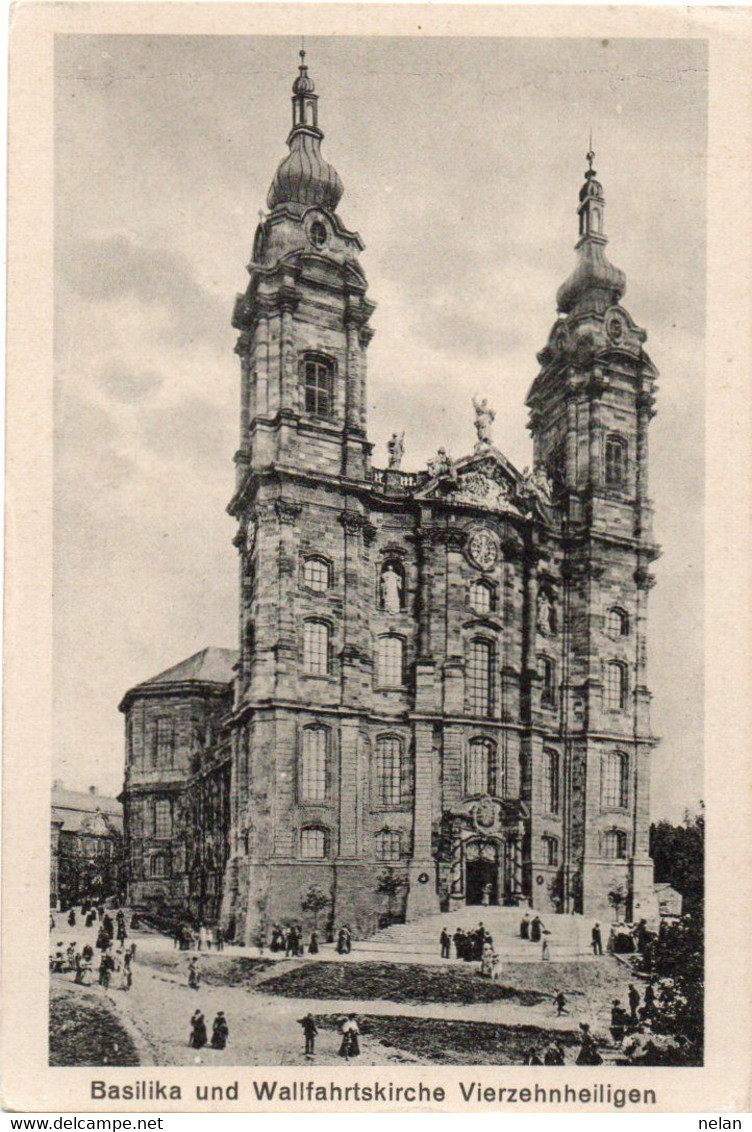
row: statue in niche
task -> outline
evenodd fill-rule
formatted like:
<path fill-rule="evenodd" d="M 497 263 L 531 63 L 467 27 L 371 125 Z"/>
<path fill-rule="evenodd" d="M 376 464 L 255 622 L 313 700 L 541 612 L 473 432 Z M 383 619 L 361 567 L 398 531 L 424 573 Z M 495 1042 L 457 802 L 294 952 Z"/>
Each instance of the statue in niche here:
<path fill-rule="evenodd" d="M 485 449 L 491 445 L 491 428 L 496 415 L 494 410 L 489 407 L 486 397 L 481 402 L 475 395 L 473 398 L 473 404 L 476 416 L 474 424 L 477 434 L 478 440 L 476 445 L 476 449 Z"/>
<path fill-rule="evenodd" d="M 389 470 L 400 470 L 404 453 L 404 430 L 401 434 L 393 433 L 387 445 L 389 457 L 388 460 L 388 466 Z"/>
<path fill-rule="evenodd" d="M 387 563 L 382 570 L 380 580 L 380 596 L 381 608 L 386 612 L 394 614 L 400 612 L 402 608 L 402 599 L 403 583 L 402 578 L 392 563 Z"/>
<path fill-rule="evenodd" d="M 537 605 L 537 624 L 539 631 L 546 635 L 550 635 L 556 633 L 556 617 L 555 608 L 549 596 L 544 589 L 538 594 Z"/>

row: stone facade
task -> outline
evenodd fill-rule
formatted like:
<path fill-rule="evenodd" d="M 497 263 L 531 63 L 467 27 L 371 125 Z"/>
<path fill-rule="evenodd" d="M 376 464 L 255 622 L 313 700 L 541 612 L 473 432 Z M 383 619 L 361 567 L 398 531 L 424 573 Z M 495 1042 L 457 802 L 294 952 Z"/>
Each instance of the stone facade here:
<path fill-rule="evenodd" d="M 99 794 L 93 785 L 85 792 L 66 790 L 61 780 L 55 780 L 52 787 L 51 806 L 50 904 L 53 909 L 65 910 L 88 901 L 120 900 L 123 892 L 123 811 L 119 800 Z"/>
<path fill-rule="evenodd" d="M 293 89 L 293 130 L 255 239 L 248 287 L 234 307 L 241 380 L 241 417 L 235 493 L 228 509 L 238 523 L 239 653 L 232 677 L 210 694 L 218 749 L 227 750 L 226 866 L 219 914 L 235 938 L 251 940 L 275 922 L 304 919 L 302 903 L 312 884 L 324 891 L 329 926 L 346 923 L 362 935 L 392 917 L 413 918 L 463 903 L 528 902 L 536 908 L 605 916 L 614 893 L 632 916 L 655 914 L 648 840 L 651 735 L 645 679 L 647 600 L 654 557 L 648 489 L 648 430 L 657 375 L 643 348 L 645 336 L 620 303 L 626 280 L 604 257 L 603 192 L 590 163 L 580 198 L 579 266 L 558 294 L 559 312 L 528 397 L 535 468 L 520 473 L 492 444 L 488 406 L 476 406 L 478 442 L 472 453 L 456 462 L 440 452 L 425 471 L 402 472 L 398 442 L 387 470 L 373 468 L 366 426 L 366 359 L 373 310 L 358 257 L 363 245 L 337 214 L 342 182 L 321 156 L 316 97 L 304 61 Z M 125 697 L 130 732 L 125 812 L 162 793 L 194 798 L 187 748 L 168 773 L 139 758 L 155 716 L 167 710 L 189 721 L 204 698 L 180 699 L 164 680 L 157 694 L 148 684 Z M 175 851 L 171 896 L 188 899 L 190 862 Z M 144 834 L 131 861 L 139 869 L 154 847 Z M 133 873 L 133 892 L 151 900 L 155 890 Z M 186 808 L 181 838 L 187 844 L 197 835 Z"/>

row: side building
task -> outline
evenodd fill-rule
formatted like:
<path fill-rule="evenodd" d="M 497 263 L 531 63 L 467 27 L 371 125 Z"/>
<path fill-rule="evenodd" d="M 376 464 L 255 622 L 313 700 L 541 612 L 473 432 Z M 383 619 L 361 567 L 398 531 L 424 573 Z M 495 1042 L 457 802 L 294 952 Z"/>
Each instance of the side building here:
<path fill-rule="evenodd" d="M 119 707 L 126 719 L 126 772 L 122 798 L 125 814 L 124 843 L 129 904 L 171 920 L 188 916 L 198 920 L 215 921 L 218 915 L 229 840 L 230 750 L 227 722 L 232 706 L 232 684 L 237 653 L 230 649 L 208 648 L 128 691 Z"/>
<path fill-rule="evenodd" d="M 99 902 L 108 899 L 120 899 L 124 889 L 123 864 L 123 810 L 119 800 L 99 794 L 93 785 L 85 792 L 66 790 L 61 779 L 53 782 L 51 801 L 50 905 L 54 909 L 65 910 L 87 901 Z"/>

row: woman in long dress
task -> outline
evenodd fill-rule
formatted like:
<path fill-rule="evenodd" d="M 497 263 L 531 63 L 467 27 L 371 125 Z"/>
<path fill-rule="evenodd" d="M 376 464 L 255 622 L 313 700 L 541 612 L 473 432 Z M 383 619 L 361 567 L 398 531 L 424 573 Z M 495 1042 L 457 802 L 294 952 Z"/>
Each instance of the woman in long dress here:
<path fill-rule="evenodd" d="M 190 1046 L 195 1049 L 203 1048 L 207 1043 L 208 1038 L 205 1020 L 203 1013 L 197 1009 L 191 1019 L 191 1033 L 189 1041 Z"/>
<path fill-rule="evenodd" d="M 341 1027 L 342 1040 L 339 1052 L 339 1056 L 349 1060 L 352 1057 L 360 1056 L 359 1035 L 360 1031 L 355 1014 L 350 1014 Z"/>
<path fill-rule="evenodd" d="M 318 939 L 318 935 L 315 929 L 311 933 L 308 949 L 309 954 L 317 954 L 319 950 Z"/>
<path fill-rule="evenodd" d="M 491 978 L 493 974 L 493 965 L 494 953 L 493 946 L 488 941 L 483 944 L 481 963 L 481 976 Z"/>
<path fill-rule="evenodd" d="M 229 1027 L 223 1011 L 219 1011 L 216 1016 L 213 1025 L 211 1045 L 213 1049 L 225 1049 L 229 1035 Z"/>

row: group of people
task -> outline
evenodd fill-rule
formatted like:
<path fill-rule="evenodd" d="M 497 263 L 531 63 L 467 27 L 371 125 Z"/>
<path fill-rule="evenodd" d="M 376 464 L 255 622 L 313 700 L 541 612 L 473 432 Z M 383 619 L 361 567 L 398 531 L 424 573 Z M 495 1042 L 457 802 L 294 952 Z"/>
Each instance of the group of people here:
<path fill-rule="evenodd" d="M 286 957 L 303 956 L 307 950 L 308 954 L 319 954 L 319 939 L 317 930 L 313 929 L 310 934 L 307 949 L 304 942 L 303 929 L 298 925 L 291 925 L 285 928 L 276 923 L 272 928 L 269 950 L 276 953 L 284 952 Z M 264 948 L 264 941 L 262 938 L 259 945 L 262 955 Z"/>
<path fill-rule="evenodd" d="M 489 966 L 495 953 L 493 947 L 493 938 L 481 920 L 476 929 L 468 931 L 458 927 L 451 938 L 445 928 L 441 931 L 440 940 L 441 957 L 446 958 L 451 958 L 451 943 L 454 943 L 456 959 L 468 962 L 477 961 Z"/>
<path fill-rule="evenodd" d="M 603 1059 L 599 1051 L 597 1042 L 591 1033 L 589 1024 L 582 1021 L 579 1025 L 579 1048 L 573 1064 L 581 1066 L 596 1066 L 603 1064 Z M 533 1047 L 528 1048 L 523 1063 L 524 1065 L 537 1066 L 549 1065 L 562 1066 L 566 1064 L 564 1048 L 560 1039 L 554 1039 L 541 1054 Z"/>
<path fill-rule="evenodd" d="M 190 924 L 186 923 L 178 926 L 173 936 L 175 948 L 181 950 L 211 951 L 213 949 L 220 953 L 224 950 L 225 936 L 222 927 L 218 924 L 214 926 L 208 926 L 201 922 L 196 929 Z"/>
<path fill-rule="evenodd" d="M 527 911 L 520 922 L 520 937 L 533 943 L 537 943 L 541 945 L 541 959 L 546 960 L 550 959 L 548 938 L 551 934 L 537 914 L 533 918 Z"/>
<path fill-rule="evenodd" d="M 205 1017 L 201 1009 L 196 1009 L 190 1021 L 190 1029 L 189 1046 L 194 1049 L 200 1049 L 210 1044 L 211 1048 L 218 1049 L 225 1049 L 229 1039 L 229 1026 L 223 1011 L 218 1011 L 213 1022 L 211 1042 L 209 1039 Z"/>

